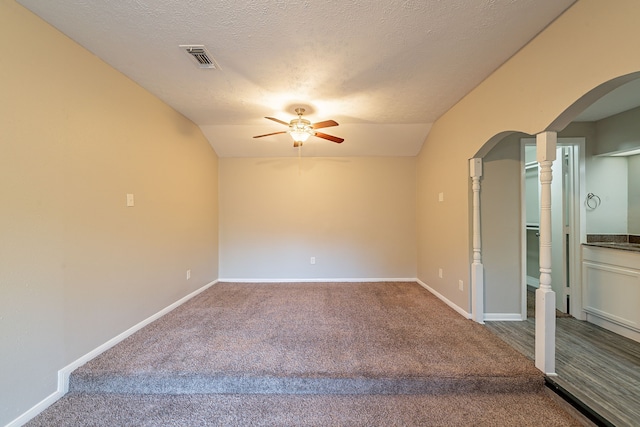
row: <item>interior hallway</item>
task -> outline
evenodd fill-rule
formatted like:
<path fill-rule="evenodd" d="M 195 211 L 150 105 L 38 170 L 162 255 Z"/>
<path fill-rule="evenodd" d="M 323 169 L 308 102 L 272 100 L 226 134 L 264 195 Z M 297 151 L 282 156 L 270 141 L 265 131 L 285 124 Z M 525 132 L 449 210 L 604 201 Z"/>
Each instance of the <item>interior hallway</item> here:
<path fill-rule="evenodd" d="M 570 317 L 557 317 L 556 322 L 556 372 L 559 376 L 548 379 L 555 385 L 581 402 L 601 417 L 602 425 L 629 426 L 637 426 L 640 419 L 640 343 L 621 336 L 593 324 Z M 506 342 L 529 358 L 534 359 L 535 318 L 530 317 L 524 322 L 487 322 L 486 326 Z"/>

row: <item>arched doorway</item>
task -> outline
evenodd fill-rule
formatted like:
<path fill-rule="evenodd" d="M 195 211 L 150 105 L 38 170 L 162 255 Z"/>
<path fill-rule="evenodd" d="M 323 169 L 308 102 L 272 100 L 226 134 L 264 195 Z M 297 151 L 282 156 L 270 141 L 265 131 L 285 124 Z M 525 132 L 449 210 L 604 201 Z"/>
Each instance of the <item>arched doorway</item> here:
<path fill-rule="evenodd" d="M 640 173 L 640 83 L 638 72 L 611 81 L 597 87 L 566 110 L 572 112 L 571 120 L 565 111 L 551 126 L 564 122 L 563 128 L 557 128 L 558 142 L 564 137 L 581 137 L 585 139 L 585 177 L 580 181 L 586 190 L 578 201 L 586 210 L 582 243 L 593 243 L 590 238 L 595 235 L 617 236 L 622 234 L 630 238 L 640 232 Z M 485 264 L 486 309 L 491 310 L 493 298 L 499 298 L 509 294 L 492 293 L 493 278 L 503 275 L 514 277 L 507 263 L 514 258 L 507 248 L 517 246 L 514 238 L 505 233 L 514 223 L 499 209 L 508 206 L 509 186 L 503 182 L 516 177 L 516 148 L 509 145 L 507 140 L 526 136 L 510 134 L 501 138 L 488 149 L 483 149 L 484 172 L 482 186 L 482 212 L 483 260 Z M 598 270 L 598 260 L 581 259 L 582 269 L 589 277 L 582 277 L 580 285 L 582 308 L 573 314 L 578 318 L 625 336 L 630 336 L 640 319 L 631 317 L 637 315 L 638 301 L 636 296 L 640 289 L 634 290 L 629 294 L 612 297 L 611 292 L 620 292 L 631 283 L 619 278 L 625 286 L 616 286 L 612 275 L 606 280 L 607 290 L 597 282 L 607 272 L 620 273 L 612 261 L 614 252 L 608 252 L 611 256 L 606 260 L 607 265 Z M 620 388 L 632 397 L 634 392 L 628 390 L 629 382 L 615 385 L 615 381 L 624 375 L 609 375 L 613 385 L 592 384 L 593 388 Z M 568 376 L 579 372 L 581 365 L 573 358 L 573 374 L 564 369 L 559 364 L 557 382 L 571 380 Z M 499 169 L 494 162 L 499 160 L 502 170 L 510 169 L 511 173 L 500 177 L 491 175 Z M 584 99 L 598 93 L 598 102 L 585 109 Z M 624 268 L 625 274 L 635 275 L 631 270 L 638 270 L 636 280 L 640 284 L 640 268 Z M 624 405 L 617 399 L 606 402 L 606 406 Z M 490 191 L 492 184 L 505 187 L 499 191 Z M 498 228 L 506 239 L 499 240 L 499 232 L 490 228 Z M 583 352 L 588 353 L 593 346 L 585 345 Z M 601 96 L 606 87 L 611 95 Z M 499 197 L 503 193 L 497 204 L 491 197 Z M 485 202 L 494 205 L 485 210 Z M 526 264 L 520 261 L 519 268 L 524 269 Z M 492 320 L 488 310 L 485 320 Z M 590 388 L 583 381 L 581 388 Z M 567 359 L 566 353 L 559 359 Z M 508 257 L 500 256 L 499 250 Z M 613 85 L 618 90 L 610 90 Z M 516 211 L 511 205 L 511 213 Z M 579 110 L 574 107 L 580 104 Z"/>
<path fill-rule="evenodd" d="M 484 320 L 519 320 L 517 314 L 523 311 L 514 307 L 512 298 L 506 286 L 494 286 L 508 282 L 522 282 L 499 261 L 514 258 L 511 254 L 517 250 L 520 259 L 527 259 L 517 243 L 519 231 L 526 227 L 526 218 L 521 220 L 517 213 L 524 208 L 513 200 L 523 200 L 524 189 L 515 183 L 522 181 L 523 170 L 517 163 L 525 163 L 524 155 L 517 146 L 525 138 L 534 138 L 535 136 L 508 130 L 491 138 L 474 157 L 483 160 L 481 218 L 481 233 L 483 237 L 482 254 L 485 273 Z M 558 138 L 585 138 L 586 164 L 581 166 L 588 170 L 599 167 L 608 150 L 620 155 L 619 151 L 637 148 L 628 140 L 613 144 L 608 142 L 599 148 L 595 139 L 596 129 L 593 123 L 638 107 L 640 103 L 640 73 L 634 73 L 602 84 L 579 99 L 551 124 L 549 128 L 556 128 L 564 124 L 564 129 L 559 129 Z M 594 175 L 587 175 L 583 184 L 586 189 L 595 181 L 600 181 L 606 173 L 599 171 Z M 520 277 L 526 277 L 526 267 L 519 259 L 517 263 Z M 578 310 L 567 310 L 582 318 Z M 601 222 L 595 228 L 586 229 L 583 234 L 597 229 Z M 497 259 L 496 266 L 492 266 L 492 258 Z M 593 209 L 588 215 L 595 216 Z M 585 191 L 585 196 L 591 192 Z M 591 106 L 586 108 L 589 101 Z"/>

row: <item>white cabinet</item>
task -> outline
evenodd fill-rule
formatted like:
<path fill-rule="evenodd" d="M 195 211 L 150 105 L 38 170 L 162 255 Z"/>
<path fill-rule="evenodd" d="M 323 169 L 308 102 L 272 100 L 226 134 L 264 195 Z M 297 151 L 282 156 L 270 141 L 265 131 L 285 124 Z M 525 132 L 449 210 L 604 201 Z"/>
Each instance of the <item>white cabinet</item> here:
<path fill-rule="evenodd" d="M 629 251 L 591 246 L 582 246 L 583 308 L 587 315 L 587 321 L 591 322 L 624 336 L 640 342 L 640 252 Z"/>

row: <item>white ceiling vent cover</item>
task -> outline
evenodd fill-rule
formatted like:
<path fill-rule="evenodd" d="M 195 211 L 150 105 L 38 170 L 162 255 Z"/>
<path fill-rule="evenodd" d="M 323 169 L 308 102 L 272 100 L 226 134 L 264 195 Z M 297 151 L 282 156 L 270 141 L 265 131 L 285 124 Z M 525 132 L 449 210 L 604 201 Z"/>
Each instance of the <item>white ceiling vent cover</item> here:
<path fill-rule="evenodd" d="M 206 49 L 204 45 L 179 45 L 179 47 L 185 51 L 189 55 L 199 68 L 208 69 L 219 69 L 218 65 L 215 61 L 212 56 Z"/>

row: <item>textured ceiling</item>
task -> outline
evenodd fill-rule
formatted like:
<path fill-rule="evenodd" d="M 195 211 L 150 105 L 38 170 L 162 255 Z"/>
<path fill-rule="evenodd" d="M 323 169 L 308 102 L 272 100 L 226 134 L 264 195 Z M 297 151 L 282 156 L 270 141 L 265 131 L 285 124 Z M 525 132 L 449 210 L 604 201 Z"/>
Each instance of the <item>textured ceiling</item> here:
<path fill-rule="evenodd" d="M 345 0 L 341 1 L 283 0 L 106 0 L 17 0 L 26 7 L 199 125 L 219 156 L 282 156 L 297 155 L 287 134 L 254 140 L 252 136 L 286 129 L 262 117 L 273 116 L 288 122 L 294 115 L 294 107 L 304 106 L 311 122 L 334 118 L 341 126 L 325 129 L 326 133 L 346 138 L 341 145 L 312 137 L 303 149 L 306 155 L 330 156 L 417 155 L 432 123 L 564 11 L 575 0 Z M 179 46 L 183 44 L 204 44 L 221 68 L 216 70 L 199 70 Z"/>

